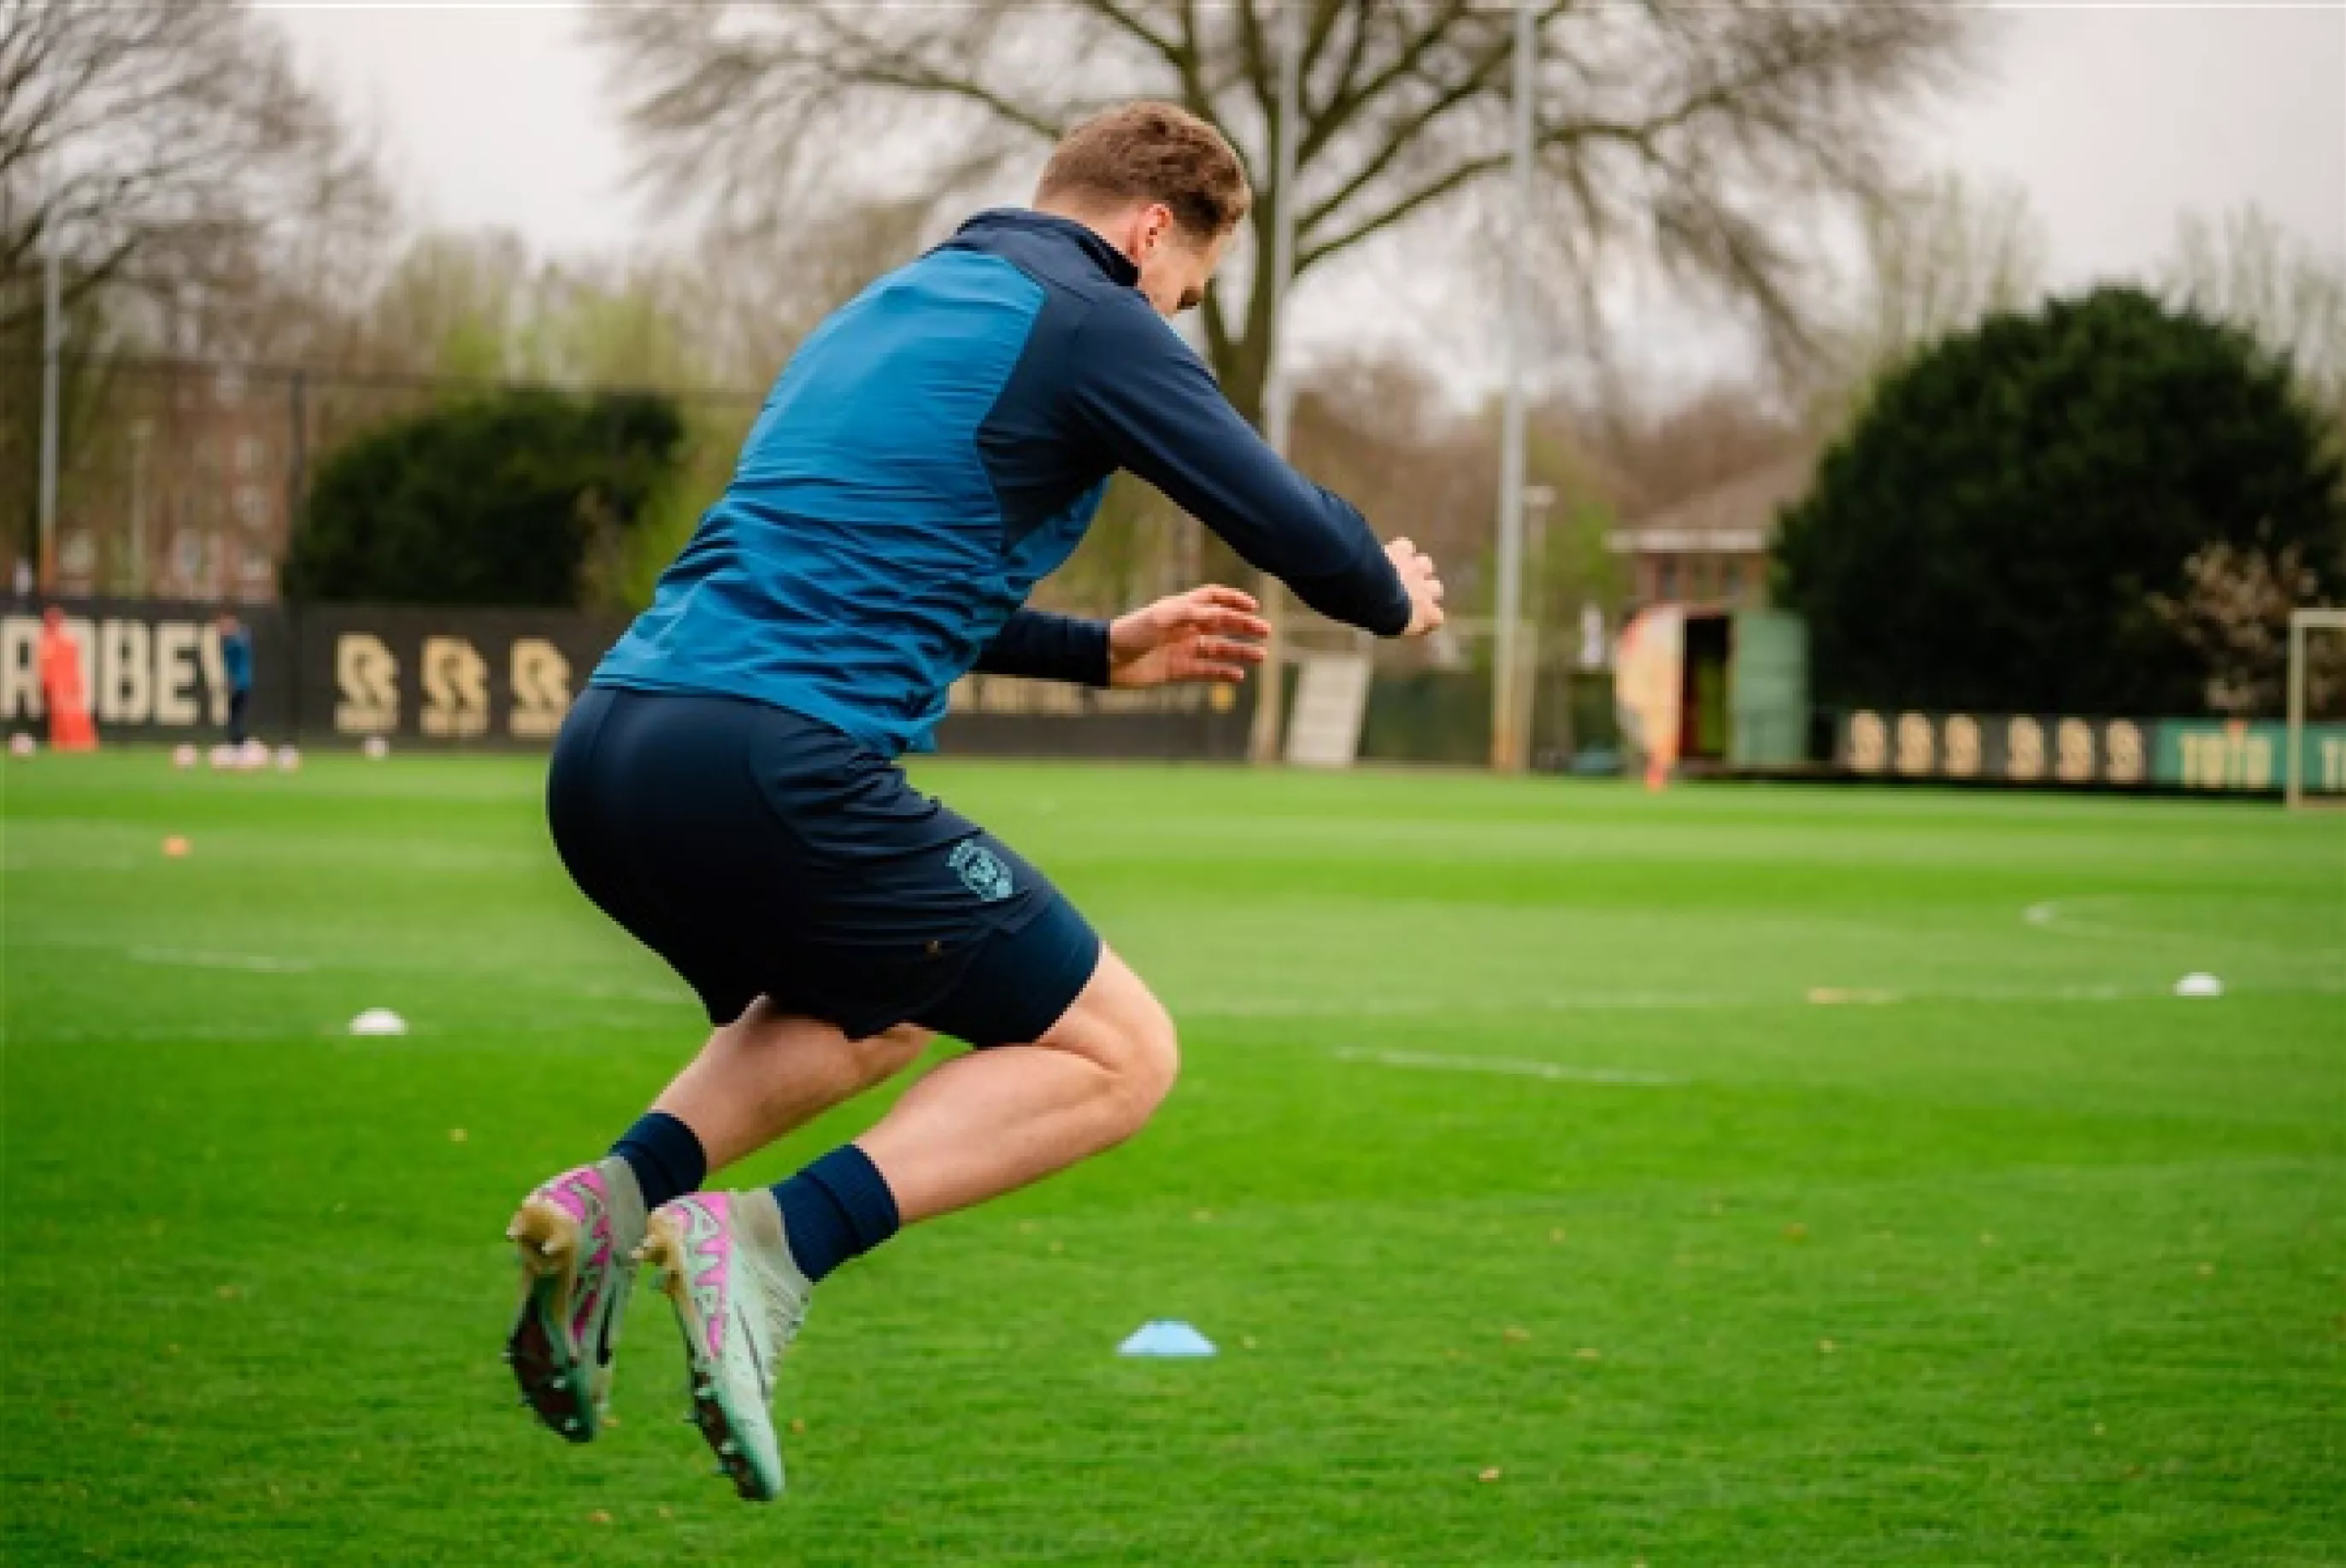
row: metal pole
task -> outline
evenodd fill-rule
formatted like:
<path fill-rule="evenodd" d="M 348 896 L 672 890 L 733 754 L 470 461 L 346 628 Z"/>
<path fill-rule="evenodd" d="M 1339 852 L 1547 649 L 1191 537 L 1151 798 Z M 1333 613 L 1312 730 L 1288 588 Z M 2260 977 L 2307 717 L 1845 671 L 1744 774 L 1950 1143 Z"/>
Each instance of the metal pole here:
<path fill-rule="evenodd" d="M 1285 297 L 1291 280 L 1295 243 L 1296 182 L 1300 137 L 1300 72 L 1302 46 L 1300 4 L 1286 4 L 1280 7 L 1280 112 L 1275 154 L 1279 199 L 1273 230 L 1271 298 L 1274 331 L 1271 342 L 1265 412 L 1265 438 L 1283 458 L 1289 452 L 1292 410 L 1292 379 L 1283 349 Z"/>
<path fill-rule="evenodd" d="M 1267 443 L 1283 458 L 1289 455 L 1294 387 L 1282 341 L 1286 335 L 1284 305 L 1293 270 L 1300 112 L 1301 5 L 1291 0 L 1280 6 L 1279 110 L 1275 134 L 1275 192 L 1270 271 L 1272 328 L 1265 386 L 1264 433 Z M 1285 694 L 1282 657 L 1286 636 L 1285 590 L 1276 579 L 1264 573 L 1259 596 L 1271 629 L 1268 657 L 1262 667 L 1250 743 L 1250 758 L 1258 764 L 1278 761 L 1284 722 Z"/>
<path fill-rule="evenodd" d="M 2289 626 L 2288 648 L 2287 725 L 2285 730 L 2285 807 L 2294 809 L 2302 803 L 2301 753 L 2305 708 L 2305 667 L 2307 620 L 2302 612 L 2292 611 Z"/>
<path fill-rule="evenodd" d="M 53 179 L 44 222 L 44 352 L 38 487 L 38 565 L 41 590 L 46 594 L 56 590 L 56 516 L 57 483 L 60 356 L 65 332 L 61 309 L 60 257 L 60 186 Z"/>
<path fill-rule="evenodd" d="M 1514 692 L 1513 734 L 1516 737 L 1518 766 L 1529 766 L 1534 748 L 1539 675 L 1548 589 L 1547 556 L 1548 522 L 1557 492 L 1548 485 L 1525 484 L 1523 494 L 1530 609 L 1523 618 L 1516 662 L 1517 678 Z"/>
<path fill-rule="evenodd" d="M 1516 694 L 1523 677 L 1518 659 L 1524 536 L 1525 311 L 1528 238 L 1532 217 L 1533 100 L 1535 46 L 1531 0 L 1517 0 L 1515 19 L 1513 149 L 1515 211 L 1506 253 L 1504 312 L 1506 381 L 1503 431 L 1502 481 L 1493 703 L 1492 768 L 1502 772 L 1520 771 L 1525 765 L 1527 746 L 1519 728 L 1520 711 Z"/>

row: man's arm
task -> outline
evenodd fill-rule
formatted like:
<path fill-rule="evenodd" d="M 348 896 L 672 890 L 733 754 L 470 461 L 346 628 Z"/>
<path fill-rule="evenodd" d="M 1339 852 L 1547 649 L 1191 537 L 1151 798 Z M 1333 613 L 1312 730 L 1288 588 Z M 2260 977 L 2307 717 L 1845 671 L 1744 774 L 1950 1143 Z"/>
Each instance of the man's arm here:
<path fill-rule="evenodd" d="M 1102 687 L 1109 684 L 1109 629 L 1107 623 L 1022 608 L 1013 613 L 991 643 L 979 655 L 974 667 L 975 672 L 1063 681 Z"/>
<path fill-rule="evenodd" d="M 1248 563 L 1283 580 L 1311 608 L 1387 637 L 1402 635 L 1412 624 L 1412 600 L 1394 567 L 1357 509 L 1299 474 L 1270 449 L 1228 402 L 1202 361 L 1161 320 L 1141 310 L 1096 304 L 1074 337 L 1079 369 L 1074 388 L 1079 417 L 1117 463 L 1151 484 L 1223 537 Z"/>

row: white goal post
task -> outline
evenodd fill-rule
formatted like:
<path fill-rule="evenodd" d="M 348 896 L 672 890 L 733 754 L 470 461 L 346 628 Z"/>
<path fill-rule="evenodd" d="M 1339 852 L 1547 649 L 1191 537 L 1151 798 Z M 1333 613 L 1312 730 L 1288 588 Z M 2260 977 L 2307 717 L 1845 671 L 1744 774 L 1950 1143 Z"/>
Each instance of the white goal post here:
<path fill-rule="evenodd" d="M 2346 636 L 2346 608 L 2300 608 L 2290 612 L 2288 653 L 2287 727 L 2284 746 L 2285 803 L 2293 809 L 2306 803 L 2304 746 L 2307 695 L 2308 633 L 2318 630 Z M 2326 778 L 2321 781 L 2326 790 L 2335 790 L 2335 782 Z"/>

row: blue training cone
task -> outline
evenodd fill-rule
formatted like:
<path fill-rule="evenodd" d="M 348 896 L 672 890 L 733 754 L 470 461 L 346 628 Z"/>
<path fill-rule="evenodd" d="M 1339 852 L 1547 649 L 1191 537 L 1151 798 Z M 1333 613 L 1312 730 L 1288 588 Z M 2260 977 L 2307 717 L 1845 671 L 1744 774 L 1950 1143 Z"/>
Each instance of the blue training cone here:
<path fill-rule="evenodd" d="M 1119 1355 L 1140 1357 L 1209 1357 L 1217 1354 L 1215 1346 L 1189 1324 L 1178 1320 L 1151 1320 L 1131 1334 L 1117 1347 Z"/>

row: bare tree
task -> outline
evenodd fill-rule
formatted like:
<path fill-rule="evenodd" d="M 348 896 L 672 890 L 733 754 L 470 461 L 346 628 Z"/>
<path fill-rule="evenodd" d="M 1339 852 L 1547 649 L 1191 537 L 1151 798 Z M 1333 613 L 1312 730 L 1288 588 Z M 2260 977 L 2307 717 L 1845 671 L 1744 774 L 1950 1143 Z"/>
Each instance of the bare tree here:
<path fill-rule="evenodd" d="M 1510 11 L 1467 0 L 1306 0 L 1298 189 L 1276 184 L 1278 0 L 1068 0 L 888 6 L 851 0 L 708 0 L 708 4 L 597 10 L 591 26 L 609 56 L 650 178 L 670 199 L 695 198 L 725 220 L 811 212 L 892 177 L 902 196 L 984 188 L 1096 107 L 1136 95 L 1170 98 L 1219 123 L 1239 148 L 1258 196 L 1250 222 L 1260 256 L 1281 209 L 1294 209 L 1299 272 L 1320 268 L 1397 229 L 1458 206 L 1507 167 Z M 1548 0 L 1537 15 L 1542 60 L 1535 121 L 1545 201 L 1574 266 L 1595 270 L 1611 251 L 1630 248 L 1719 286 L 1784 333 L 1797 332 L 1810 203 L 1862 197 L 1883 188 L 1898 115 L 1962 65 L 1973 25 L 1964 9 L 1926 0 L 1826 0 L 1798 5 Z M 1259 411 L 1276 322 L 1267 270 L 1250 267 L 1242 284 L 1208 295 L 1202 334 L 1227 393 L 1246 412 Z"/>
<path fill-rule="evenodd" d="M 2346 437 L 2346 257 L 2326 255 L 2293 236 L 2268 213 L 2251 206 L 2229 213 L 2218 224 L 2192 215 L 2180 224 L 2177 249 L 2161 280 L 2167 297 L 2247 330 L 2270 350 L 2288 355 L 2300 383 Z"/>
<path fill-rule="evenodd" d="M 898 207 L 856 205 L 782 234 L 714 234 L 687 256 L 642 251 L 628 257 L 547 258 L 535 254 L 521 235 L 508 229 L 426 230 L 404 244 L 352 311 L 363 329 L 362 368 L 574 386 L 631 386 L 696 392 L 737 391 L 754 406 L 779 363 L 821 318 L 913 247 L 916 219 Z"/>
<path fill-rule="evenodd" d="M 1577 404 L 1560 402 L 1540 411 L 1540 423 L 1551 430 L 1570 433 L 1586 448 L 1604 481 L 1596 494 L 1630 519 L 1671 507 L 1757 470 L 1803 453 L 1810 444 L 1804 430 L 1759 385 L 1719 380 L 1667 401 L 1618 396 Z"/>
<path fill-rule="evenodd" d="M 2008 182 L 1980 184 L 1952 173 L 1902 192 L 1866 211 L 1864 227 L 1870 279 L 1861 296 L 1862 314 L 1852 325 L 1860 352 L 1880 362 L 1922 347 L 1999 312 L 2025 309 L 2035 302 L 2045 288 L 2047 246 L 2043 229 L 2021 187 Z"/>
<path fill-rule="evenodd" d="M 716 384 L 763 389 L 796 344 L 832 310 L 859 291 L 874 276 L 913 254 L 926 221 L 928 202 L 882 199 L 838 202 L 786 224 L 738 227 L 711 234 L 671 270 L 681 290 L 704 378 Z"/>
<path fill-rule="evenodd" d="M 109 348 L 309 359 L 349 335 L 351 309 L 390 213 L 369 154 L 295 76 L 281 36 L 237 0 L 0 0 L 0 532 L 28 536 L 33 523 L 44 253 L 56 247 L 72 354 L 64 367 L 59 427 L 61 514 L 87 541 L 91 509 L 104 510 L 120 474 L 84 473 L 84 461 L 128 439 L 134 453 L 154 407 L 155 382 L 134 388 L 107 354 Z"/>
<path fill-rule="evenodd" d="M 53 234 L 69 257 L 65 284 L 73 299 L 121 283 L 186 310 L 191 293 L 250 274 L 259 260 L 291 248 L 294 234 L 351 211 L 377 215 L 384 205 L 370 163 L 321 101 L 297 79 L 281 36 L 234 0 L 108 0 L 102 5 L 0 0 L 0 332 L 39 312 L 39 259 Z"/>
<path fill-rule="evenodd" d="M 2043 229 L 2022 188 L 2009 183 L 1981 183 L 1952 172 L 1887 192 L 1862 209 L 1861 269 L 1843 307 L 1831 312 L 1821 339 L 1821 351 L 1799 376 L 1814 424 L 1834 430 L 1849 423 L 1881 376 L 1913 353 L 2000 312 L 2027 309 L 2045 291 L 2047 246 Z"/>

